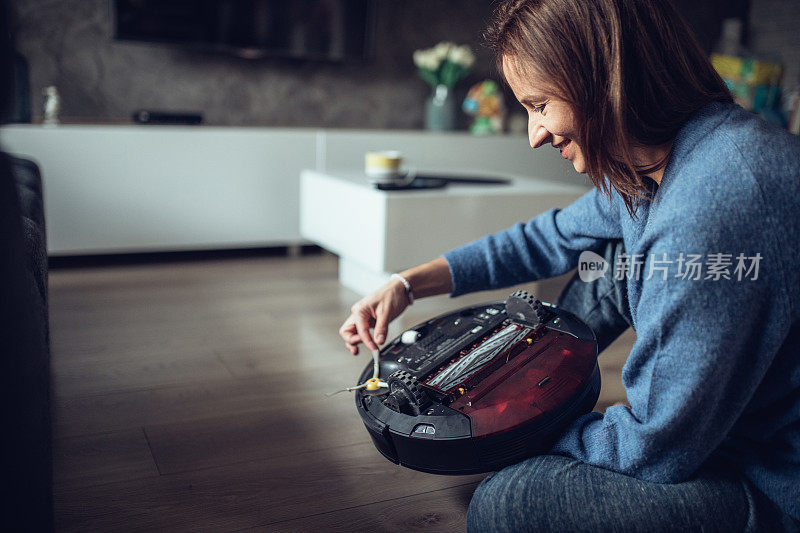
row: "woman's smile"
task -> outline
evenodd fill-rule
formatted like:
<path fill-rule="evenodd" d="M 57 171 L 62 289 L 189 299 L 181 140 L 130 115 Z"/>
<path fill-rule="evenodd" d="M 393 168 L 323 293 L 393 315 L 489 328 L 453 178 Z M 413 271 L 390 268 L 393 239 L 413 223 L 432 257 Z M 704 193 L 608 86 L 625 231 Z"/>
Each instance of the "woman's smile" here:
<path fill-rule="evenodd" d="M 558 144 L 554 144 L 553 146 L 560 151 L 561 156 L 566 159 L 571 159 L 570 155 L 567 152 L 568 148 L 570 148 L 572 143 L 571 139 L 566 139 Z"/>

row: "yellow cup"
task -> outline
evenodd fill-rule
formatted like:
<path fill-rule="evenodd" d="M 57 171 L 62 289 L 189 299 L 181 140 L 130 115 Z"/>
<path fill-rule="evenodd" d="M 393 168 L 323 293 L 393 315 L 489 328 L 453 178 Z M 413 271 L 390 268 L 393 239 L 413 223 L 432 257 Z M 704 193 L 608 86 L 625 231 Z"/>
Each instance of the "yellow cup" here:
<path fill-rule="evenodd" d="M 402 155 L 397 151 L 382 151 L 380 152 L 367 152 L 365 155 L 365 172 L 367 176 L 375 180 L 386 181 L 392 181 L 402 178 L 401 168 L 402 160 Z"/>

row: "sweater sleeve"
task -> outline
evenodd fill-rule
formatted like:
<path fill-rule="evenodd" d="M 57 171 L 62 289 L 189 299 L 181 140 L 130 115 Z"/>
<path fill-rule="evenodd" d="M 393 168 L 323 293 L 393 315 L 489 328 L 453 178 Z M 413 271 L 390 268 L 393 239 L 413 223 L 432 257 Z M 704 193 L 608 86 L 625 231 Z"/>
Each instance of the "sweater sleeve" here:
<path fill-rule="evenodd" d="M 587 463 L 653 482 L 677 482 L 687 479 L 720 444 L 741 416 L 779 349 L 790 324 L 789 305 L 783 285 L 779 254 L 769 242 L 759 242 L 745 222 L 730 222 L 720 231 L 697 231 L 698 227 L 688 228 L 691 234 L 703 236 L 688 243 L 693 250 L 686 250 L 667 239 L 656 239 L 649 250 L 642 271 L 642 293 L 638 304 L 637 339 L 624 367 L 622 378 L 631 408 L 620 405 L 609 407 L 604 414 L 590 413 L 573 422 L 554 445 L 551 452 L 570 456 Z M 699 253 L 705 263 L 700 280 L 681 277 L 680 251 Z M 707 262 L 717 260 L 731 261 L 727 273 L 730 279 L 714 275 Z M 654 260 L 666 260 L 657 265 L 669 267 L 664 271 L 651 269 Z M 745 269 L 737 271 L 737 256 L 741 253 Z"/>
<path fill-rule="evenodd" d="M 561 275 L 576 267 L 580 253 L 585 250 L 598 251 L 606 240 L 622 238 L 618 216 L 619 197 L 614 193 L 611 198 L 594 188 L 564 209 L 551 209 L 524 223 L 518 223 L 506 230 L 492 234 L 450 251 L 443 255 L 449 266 L 453 284 L 451 297 L 482 290 L 500 288 Z"/>

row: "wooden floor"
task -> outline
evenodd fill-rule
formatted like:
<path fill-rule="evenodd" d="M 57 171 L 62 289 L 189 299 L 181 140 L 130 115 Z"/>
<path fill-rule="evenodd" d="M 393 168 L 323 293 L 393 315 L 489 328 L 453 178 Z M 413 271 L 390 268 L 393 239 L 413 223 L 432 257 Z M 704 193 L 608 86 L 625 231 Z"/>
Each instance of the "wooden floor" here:
<path fill-rule="evenodd" d="M 416 472 L 391 464 L 375 451 L 356 412 L 350 392 L 326 399 L 324 393 L 352 384 L 367 361 L 366 356 L 353 357 L 344 348 L 336 332 L 357 295 L 337 285 L 336 257 L 327 255 L 222 259 L 139 265 L 55 269 L 50 273 L 56 520 L 59 531 L 199 530 L 319 531 L 463 531 L 464 517 L 472 491 L 483 476 L 436 476 Z M 633 337 L 628 333 L 601 357 L 604 382 L 598 410 L 625 398 L 618 376 Z M 417 304 L 394 326 L 392 333 L 446 309 L 466 305 L 470 301 L 441 297 Z M 502 299 L 509 291 L 476 296 L 477 300 Z"/>

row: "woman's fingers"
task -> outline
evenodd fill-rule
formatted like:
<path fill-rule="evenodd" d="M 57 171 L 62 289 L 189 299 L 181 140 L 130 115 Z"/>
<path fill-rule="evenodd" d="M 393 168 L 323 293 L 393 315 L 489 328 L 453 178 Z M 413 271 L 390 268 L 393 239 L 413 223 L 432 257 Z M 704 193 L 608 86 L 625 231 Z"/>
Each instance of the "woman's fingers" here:
<path fill-rule="evenodd" d="M 388 322 L 387 318 L 386 313 L 382 313 L 377 315 L 376 323 L 374 329 L 374 333 L 375 341 L 378 345 L 382 345 L 386 338 L 388 326 Z"/>
<path fill-rule="evenodd" d="M 361 342 L 361 338 L 357 332 L 355 323 L 353 322 L 353 318 L 351 315 L 345 322 L 339 330 L 339 334 L 345 342 L 347 348 L 353 355 L 357 355 L 359 350 L 357 345 Z"/>
<path fill-rule="evenodd" d="M 356 333 L 355 324 L 350 316 L 341 327 L 338 332 L 341 337 L 347 342 L 349 338 Z"/>
<path fill-rule="evenodd" d="M 374 350 L 378 349 L 370 334 L 370 324 L 366 313 L 361 312 L 355 318 L 355 323 L 358 334 L 361 340 L 370 350 Z"/>
<path fill-rule="evenodd" d="M 344 341 L 350 351 L 352 351 L 353 346 L 358 344 L 360 341 L 352 315 L 351 315 L 344 323 L 339 330 L 339 335 Z"/>
<path fill-rule="evenodd" d="M 363 342 L 369 350 L 379 350 L 379 346 L 385 342 L 388 332 L 389 323 L 398 315 L 405 306 L 406 296 L 404 287 L 387 284 L 387 285 L 364 298 L 352 306 L 350 316 L 339 330 L 339 334 L 345 342 L 348 349 L 354 354 L 358 354 L 358 344 Z M 374 337 L 370 332 L 370 328 L 374 326 Z"/>

